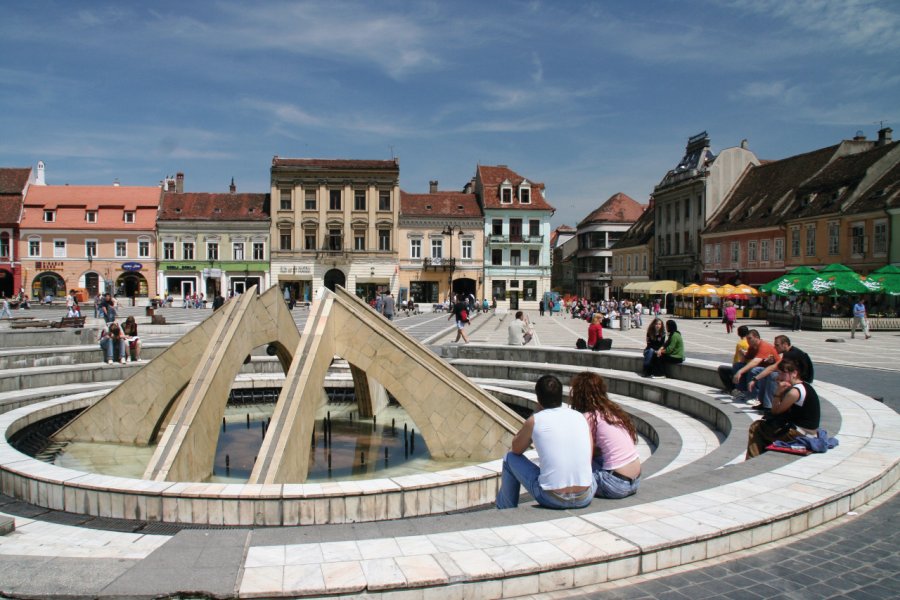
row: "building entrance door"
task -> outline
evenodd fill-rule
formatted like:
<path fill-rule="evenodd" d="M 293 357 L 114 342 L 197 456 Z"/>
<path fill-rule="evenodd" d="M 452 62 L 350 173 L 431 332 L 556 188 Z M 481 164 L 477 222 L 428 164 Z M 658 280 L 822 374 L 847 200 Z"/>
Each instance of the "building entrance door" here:
<path fill-rule="evenodd" d="M 182 298 L 187 298 L 191 296 L 194 292 L 194 282 L 191 280 L 183 280 L 181 283 L 181 288 Z"/>
<path fill-rule="evenodd" d="M 509 294 L 510 306 L 510 310 L 519 310 L 519 291 L 510 291 Z"/>

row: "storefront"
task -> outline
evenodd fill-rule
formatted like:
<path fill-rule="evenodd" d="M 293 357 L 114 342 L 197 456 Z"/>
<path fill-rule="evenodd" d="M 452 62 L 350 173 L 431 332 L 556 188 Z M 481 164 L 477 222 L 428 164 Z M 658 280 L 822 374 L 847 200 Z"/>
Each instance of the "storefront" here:
<path fill-rule="evenodd" d="M 160 263 L 160 292 L 167 297 L 183 298 L 203 291 L 200 287 L 201 273 L 196 264 L 192 263 Z"/>
<path fill-rule="evenodd" d="M 132 298 L 147 298 L 149 295 L 149 286 L 147 280 L 141 271 L 143 267 L 142 263 L 132 262 L 128 262 L 121 265 L 122 271 L 117 278 L 115 284 L 115 295 L 119 297 Z"/>

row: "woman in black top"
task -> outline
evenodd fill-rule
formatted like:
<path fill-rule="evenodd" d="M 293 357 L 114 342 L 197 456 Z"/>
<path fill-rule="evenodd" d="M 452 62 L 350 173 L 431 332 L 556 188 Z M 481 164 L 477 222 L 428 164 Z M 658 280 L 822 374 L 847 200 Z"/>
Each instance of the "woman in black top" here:
<path fill-rule="evenodd" d="M 778 440 L 788 442 L 803 435 L 816 435 L 820 422 L 820 402 L 817 394 L 809 383 L 802 381 L 800 368 L 795 361 L 785 357 L 778 365 L 779 375 L 778 387 L 774 395 L 771 414 L 765 418 L 754 422 L 750 427 L 746 458 L 751 458 L 763 453 L 768 445 Z"/>
<path fill-rule="evenodd" d="M 663 322 L 660 318 L 656 318 L 649 324 L 646 335 L 646 346 L 643 352 L 644 359 L 643 368 L 643 375 L 648 377 L 651 373 L 650 368 L 652 360 L 658 350 L 665 345 L 666 337 L 666 330 Z"/>

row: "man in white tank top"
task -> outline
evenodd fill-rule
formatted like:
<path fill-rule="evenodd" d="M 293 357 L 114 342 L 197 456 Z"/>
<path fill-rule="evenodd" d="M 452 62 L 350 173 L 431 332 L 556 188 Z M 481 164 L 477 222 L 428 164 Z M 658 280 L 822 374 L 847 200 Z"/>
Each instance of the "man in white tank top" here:
<path fill-rule="evenodd" d="M 562 403 L 562 384 L 555 376 L 545 375 L 536 382 L 535 391 L 539 407 L 526 421 L 512 441 L 512 449 L 504 458 L 501 483 L 496 502 L 497 509 L 515 508 L 518 504 L 522 485 L 541 506 L 557 509 L 581 508 L 590 504 L 597 486 L 591 471 L 592 441 L 587 423 L 583 415 Z M 540 468 L 523 455 L 533 442 L 541 462 Z"/>

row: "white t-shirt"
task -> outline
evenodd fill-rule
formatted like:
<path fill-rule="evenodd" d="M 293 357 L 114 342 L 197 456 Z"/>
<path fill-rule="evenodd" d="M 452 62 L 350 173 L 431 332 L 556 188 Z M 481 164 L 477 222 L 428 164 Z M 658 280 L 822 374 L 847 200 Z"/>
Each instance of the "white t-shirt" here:
<path fill-rule="evenodd" d="M 583 415 L 564 404 L 560 407 L 542 410 L 534 414 L 535 423 L 532 438 L 540 459 L 540 474 L 538 482 L 542 489 L 554 490 L 576 486 L 585 487 L 591 485 L 592 479 L 591 465 L 592 443 L 587 423 Z"/>
<path fill-rule="evenodd" d="M 524 345 L 524 337 L 527 327 L 523 320 L 519 319 L 515 319 L 508 327 L 508 345 L 520 346 Z"/>

